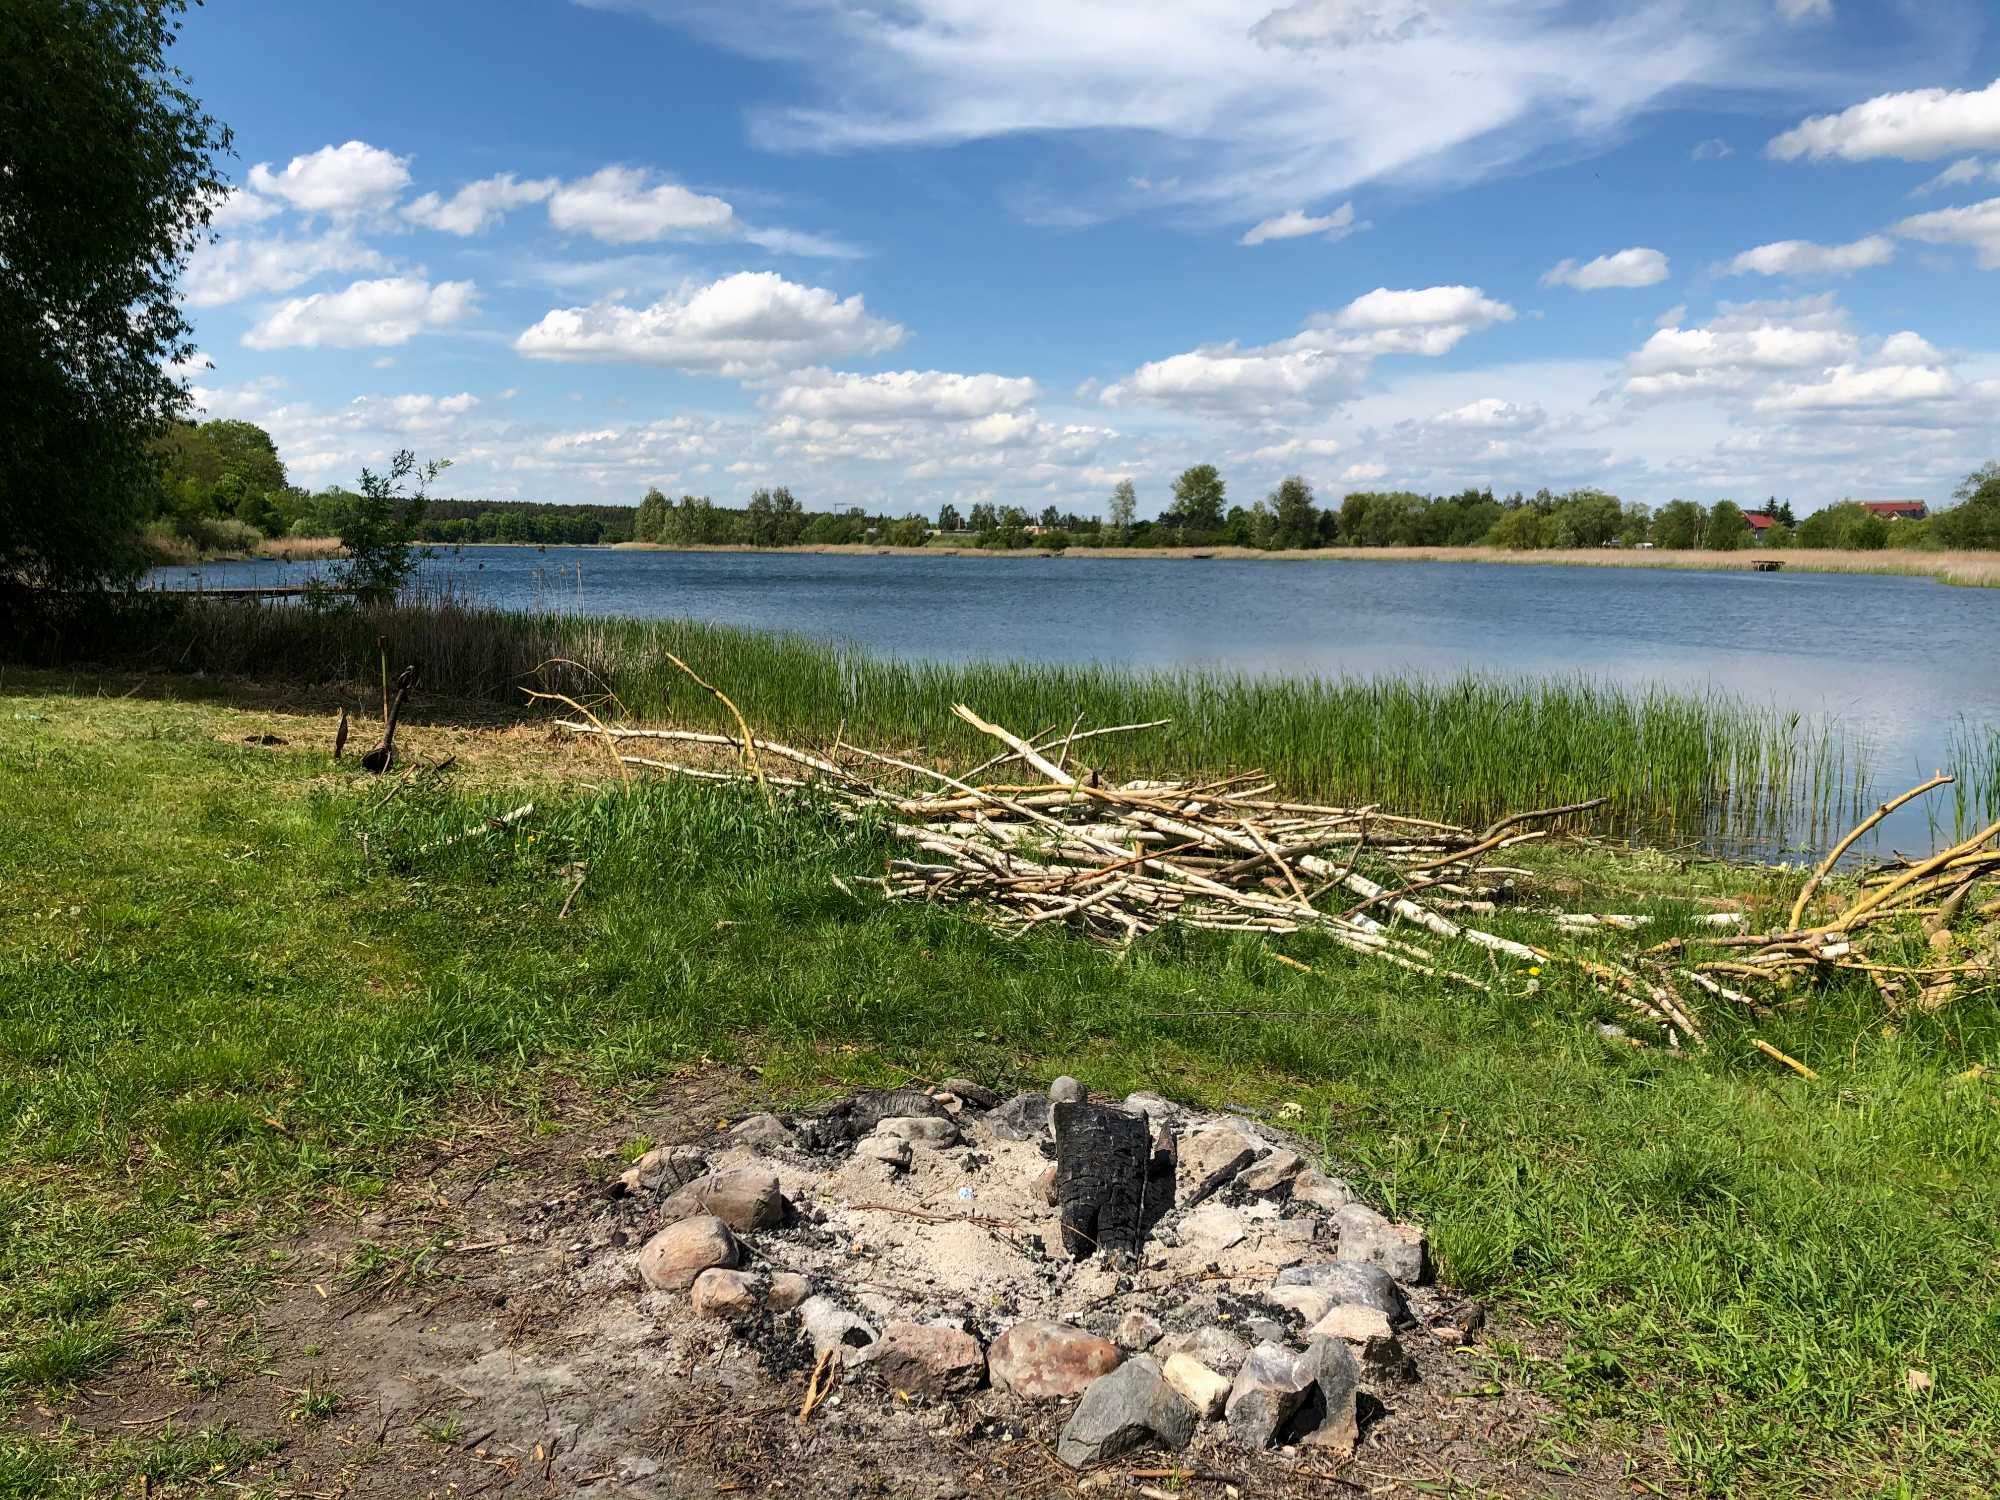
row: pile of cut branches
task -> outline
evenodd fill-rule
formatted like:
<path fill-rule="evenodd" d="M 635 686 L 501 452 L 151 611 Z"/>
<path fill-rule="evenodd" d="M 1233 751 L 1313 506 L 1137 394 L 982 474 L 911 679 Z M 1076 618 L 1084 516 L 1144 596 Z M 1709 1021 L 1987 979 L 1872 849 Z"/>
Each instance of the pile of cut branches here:
<path fill-rule="evenodd" d="M 2000 875 L 1999 825 L 1926 861 L 1875 872 L 1834 921 L 1800 929 L 1801 914 L 1848 849 L 1893 808 L 1950 778 L 1941 778 L 1886 805 L 1839 844 L 1801 890 L 1786 933 L 1740 936 L 1741 913 L 1709 913 L 1695 920 L 1701 930 L 1632 954 L 1537 946 L 1483 930 L 1468 919 L 1496 911 L 1530 872 L 1489 862 L 1508 849 L 1549 836 L 1552 825 L 1602 806 L 1604 798 L 1514 814 L 1480 830 L 1379 809 L 1290 802 L 1258 773 L 1203 780 L 1130 780 L 1111 785 L 1082 758 L 1092 739 L 1161 728 L 1166 721 L 1019 735 L 958 704 L 955 716 L 998 745 L 994 756 L 960 775 L 848 743 L 813 752 L 755 736 L 725 695 L 703 682 L 735 715 L 741 735 L 557 719 L 558 729 L 600 738 L 619 764 L 760 787 L 766 794 L 811 786 L 851 817 L 878 815 L 909 850 L 868 881 L 888 899 L 959 905 L 1010 936 L 1056 923 L 1119 947 L 1167 926 L 1273 935 L 1315 932 L 1346 949 L 1444 981 L 1492 993 L 1504 959 L 1535 968 L 1558 962 L 1633 1016 L 1660 1029 L 1670 1047 L 1702 1044 L 1701 1002 L 1713 998 L 1761 1015 L 1802 976 L 1835 967 L 1864 970 L 1893 997 L 1897 986 L 1921 982 L 1924 1004 L 1943 1004 L 1961 978 L 1993 972 L 1983 963 L 1900 970 L 1868 959 L 1862 935 L 1887 918 L 1921 909 L 1946 933 L 1978 881 Z M 1635 930 L 1645 917 L 1543 911 L 1560 941 Z M 696 766 L 633 751 L 677 744 L 733 753 L 736 767 Z"/>

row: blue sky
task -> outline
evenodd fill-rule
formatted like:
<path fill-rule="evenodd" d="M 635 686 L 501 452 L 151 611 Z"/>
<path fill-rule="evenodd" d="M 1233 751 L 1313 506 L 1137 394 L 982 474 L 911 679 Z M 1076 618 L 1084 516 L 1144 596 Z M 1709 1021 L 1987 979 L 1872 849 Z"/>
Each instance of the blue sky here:
<path fill-rule="evenodd" d="M 240 6 L 216 2 L 190 16 L 176 58 L 236 137 L 235 194 L 185 282 L 203 356 L 185 372 L 204 410 L 266 424 L 299 483 L 346 482 L 399 446 L 454 460 L 448 492 L 497 498 L 636 501 L 650 484 L 738 503 L 760 484 L 788 483 L 809 506 L 934 511 L 944 500 L 1100 511 L 1116 480 L 1132 477 L 1150 515 L 1184 465 L 1214 461 L 1244 503 L 1298 471 L 1329 500 L 1358 487 L 1607 487 L 1632 500 L 1788 497 L 1803 512 L 1844 496 L 1943 498 L 2000 440 L 2000 10 L 1989 0 L 982 0 L 553 0 Z"/>

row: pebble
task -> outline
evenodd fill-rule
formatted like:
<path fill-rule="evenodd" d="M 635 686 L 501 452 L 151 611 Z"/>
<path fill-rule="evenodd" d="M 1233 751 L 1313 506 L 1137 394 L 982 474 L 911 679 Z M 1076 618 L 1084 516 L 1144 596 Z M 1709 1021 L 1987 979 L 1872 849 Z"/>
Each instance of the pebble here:
<path fill-rule="evenodd" d="M 1202 1420 L 1213 1421 L 1221 1417 L 1231 1390 L 1231 1381 L 1217 1373 L 1190 1353 L 1176 1353 L 1169 1356 L 1162 1368 L 1165 1379 L 1194 1410 Z"/>
<path fill-rule="evenodd" d="M 761 1301 L 758 1278 L 740 1271 L 715 1267 L 702 1272 L 693 1281 L 690 1291 L 690 1306 L 697 1316 L 707 1318 L 735 1318 L 754 1311 Z"/>
<path fill-rule="evenodd" d="M 1312 1326 L 1310 1334 L 1311 1338 L 1339 1338 L 1351 1344 L 1364 1344 L 1371 1339 L 1392 1337 L 1392 1331 L 1389 1318 L 1377 1308 L 1359 1303 L 1335 1305 Z"/>
<path fill-rule="evenodd" d="M 1110 1458 L 1152 1441 L 1171 1449 L 1184 1448 L 1194 1435 L 1198 1414 L 1165 1379 L 1160 1366 L 1150 1355 L 1137 1355 L 1090 1385 L 1058 1440 L 1057 1457 L 1075 1469 Z"/>
<path fill-rule="evenodd" d="M 1170 1124 L 1180 1116 L 1181 1111 L 1169 1101 L 1155 1093 L 1139 1091 L 1129 1094 L 1122 1102 L 1122 1108 L 1129 1113 L 1141 1115 L 1158 1124 Z"/>
<path fill-rule="evenodd" d="M 1179 1224 L 1178 1233 L 1182 1245 L 1212 1253 L 1226 1250 L 1242 1242 L 1248 1232 L 1242 1217 L 1235 1209 L 1213 1202 L 1205 1203 L 1185 1216 Z"/>
<path fill-rule="evenodd" d="M 1340 1234 L 1337 1260 L 1375 1264 L 1401 1283 L 1422 1284 L 1429 1272 L 1427 1242 L 1423 1230 L 1413 1225 L 1395 1224 L 1365 1204 L 1353 1203 L 1341 1209 L 1335 1217 Z"/>
<path fill-rule="evenodd" d="M 811 1293 L 811 1284 L 807 1277 L 798 1273 L 780 1272 L 771 1275 L 764 1293 L 764 1302 L 774 1312 L 786 1312 L 797 1308 Z"/>
<path fill-rule="evenodd" d="M 1262 1195 L 1274 1194 L 1297 1176 L 1304 1163 L 1296 1152 L 1279 1149 L 1237 1172 L 1236 1182 L 1247 1191 Z"/>
<path fill-rule="evenodd" d="M 1122 1348 L 1135 1351 L 1148 1349 L 1162 1337 L 1164 1331 L 1160 1321 L 1140 1309 L 1132 1309 L 1123 1315 L 1115 1332 L 1115 1342 Z"/>
<path fill-rule="evenodd" d="M 778 1116 L 769 1112 L 750 1115 L 729 1130 L 729 1137 L 734 1143 L 762 1153 L 779 1150 L 795 1150 L 798 1145 L 797 1137 Z"/>
<path fill-rule="evenodd" d="M 738 1232 L 778 1226 L 785 1220 L 785 1203 L 776 1173 L 755 1164 L 709 1172 L 680 1187 L 662 1205 L 662 1215 L 669 1219 L 711 1214 Z"/>
<path fill-rule="evenodd" d="M 1079 1104 L 1086 1101 L 1087 1095 L 1084 1086 L 1075 1078 L 1065 1075 L 1054 1079 L 1047 1093 L 1051 1103 L 1064 1103 Z"/>
<path fill-rule="evenodd" d="M 883 1119 L 876 1127 L 876 1134 L 891 1136 L 928 1149 L 944 1149 L 959 1144 L 960 1135 L 957 1125 L 947 1118 L 929 1117 L 899 1117 Z"/>
<path fill-rule="evenodd" d="M 1156 1346 L 1156 1352 L 1168 1355 L 1185 1352 L 1214 1370 L 1235 1372 L 1249 1356 L 1249 1347 L 1239 1339 L 1222 1329 L 1209 1326 L 1191 1332 L 1166 1336 Z"/>
<path fill-rule="evenodd" d="M 1280 1344 L 1265 1342 L 1252 1351 L 1233 1381 L 1225 1406 L 1231 1439 L 1243 1446 L 1258 1450 L 1269 1447 L 1304 1401 L 1312 1382 L 1309 1374 L 1301 1375 L 1298 1358 Z"/>
<path fill-rule="evenodd" d="M 1099 1377 L 1117 1368 L 1122 1356 L 1114 1344 L 1074 1326 L 1047 1320 L 1028 1320 L 1014 1324 L 995 1339 L 988 1351 L 988 1374 L 995 1389 L 1033 1400 L 1057 1399 L 1079 1394 Z"/>
<path fill-rule="evenodd" d="M 1252 1338 L 1262 1342 L 1284 1342 L 1287 1331 L 1284 1325 L 1271 1319 L 1259 1317 L 1252 1317 L 1245 1320 L 1244 1325 L 1245 1332 Z"/>
<path fill-rule="evenodd" d="M 1193 1129 L 1183 1135 L 1178 1142 L 1177 1179 L 1177 1199 L 1186 1204 L 1224 1185 L 1256 1159 L 1260 1145 L 1233 1127 L 1224 1125 Z"/>
<path fill-rule="evenodd" d="M 703 1214 L 671 1224 L 654 1235 L 641 1250 L 638 1263 L 641 1276 L 649 1285 L 664 1290 L 687 1290 L 704 1271 L 717 1267 L 732 1268 L 738 1264 L 740 1253 L 735 1236 L 720 1218 Z"/>
<path fill-rule="evenodd" d="M 874 1373 L 891 1389 L 912 1395 L 936 1398 L 969 1394 L 984 1382 L 987 1360 L 976 1339 L 961 1329 L 903 1321 L 889 1323 L 873 1347 L 868 1362 Z"/>

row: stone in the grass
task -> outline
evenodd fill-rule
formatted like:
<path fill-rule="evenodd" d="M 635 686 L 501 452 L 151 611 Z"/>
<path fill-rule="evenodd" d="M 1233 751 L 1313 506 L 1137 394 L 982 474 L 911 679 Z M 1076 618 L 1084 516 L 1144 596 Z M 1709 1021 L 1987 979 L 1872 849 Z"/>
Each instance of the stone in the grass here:
<path fill-rule="evenodd" d="M 1087 1096 L 1083 1085 L 1075 1078 L 1066 1075 L 1055 1078 L 1048 1091 L 1048 1096 L 1053 1104 L 1067 1103 L 1078 1104 L 1085 1102 Z"/>
<path fill-rule="evenodd" d="M 679 1147 L 659 1147 L 647 1152 L 622 1174 L 620 1180 L 630 1192 L 671 1193 L 687 1182 L 697 1179 L 708 1171 L 707 1163 L 700 1155 Z"/>
<path fill-rule="evenodd" d="M 986 1358 L 976 1339 L 961 1329 L 899 1321 L 886 1325 L 868 1361 L 872 1370 L 891 1389 L 918 1396 L 941 1397 L 967 1394 L 977 1389 L 985 1378 Z"/>
<path fill-rule="evenodd" d="M 1358 1439 L 1358 1404 L 1361 1370 L 1354 1353 L 1343 1339 L 1315 1339 L 1295 1364 L 1295 1376 L 1306 1388 L 1304 1425 L 1309 1427 L 1302 1440 L 1307 1444 L 1330 1449 L 1339 1454 L 1352 1453 Z"/>
<path fill-rule="evenodd" d="M 1115 1342 L 1122 1348 L 1136 1351 L 1150 1348 L 1163 1335 L 1163 1327 L 1157 1319 L 1140 1309 L 1131 1309 L 1123 1315 L 1115 1331 Z"/>
<path fill-rule="evenodd" d="M 1293 1151 L 1278 1149 L 1239 1171 L 1235 1182 L 1248 1192 L 1263 1195 L 1275 1193 L 1297 1176 L 1303 1164 L 1299 1155 Z"/>
<path fill-rule="evenodd" d="M 749 1115 L 730 1129 L 729 1136 L 733 1143 L 762 1153 L 779 1150 L 795 1150 L 799 1144 L 797 1136 L 777 1115 L 768 1112 Z"/>
<path fill-rule="evenodd" d="M 1417 1226 L 1393 1223 L 1367 1205 L 1356 1203 L 1343 1208 L 1335 1215 L 1340 1234 L 1337 1260 L 1375 1264 L 1399 1282 L 1415 1285 L 1427 1279 L 1428 1271 L 1427 1241 L 1423 1231 Z"/>
<path fill-rule="evenodd" d="M 687 1290 L 701 1273 L 715 1267 L 732 1268 L 738 1264 L 739 1247 L 727 1224 L 713 1215 L 699 1215 L 668 1225 L 649 1239 L 639 1254 L 639 1270 L 643 1279 L 654 1288 L 673 1291 Z"/>
<path fill-rule="evenodd" d="M 1192 1439 L 1197 1423 L 1196 1410 L 1167 1382 L 1157 1361 L 1141 1353 L 1090 1385 L 1058 1440 L 1057 1457 L 1074 1468 L 1113 1457 L 1147 1443 L 1157 1443 L 1174 1450 L 1183 1447 Z"/>
<path fill-rule="evenodd" d="M 995 1389 L 1031 1400 L 1051 1400 L 1079 1394 L 1095 1380 L 1119 1366 L 1122 1356 L 1116 1345 L 1073 1326 L 1048 1320 L 1028 1320 L 1014 1324 L 995 1339 L 988 1351 L 988 1374 Z"/>
<path fill-rule="evenodd" d="M 1231 1390 L 1231 1381 L 1208 1367 L 1193 1355 L 1186 1353 L 1176 1353 L 1169 1356 L 1162 1367 L 1163 1376 L 1182 1398 L 1188 1402 L 1202 1420 L 1213 1421 L 1222 1416 Z"/>
<path fill-rule="evenodd" d="M 777 1175 L 761 1165 L 747 1165 L 710 1172 L 683 1185 L 662 1204 L 662 1215 L 668 1219 L 712 1215 L 739 1232 L 777 1226 L 784 1221 L 785 1205 Z"/>
<path fill-rule="evenodd" d="M 1129 1094 L 1123 1101 L 1121 1106 L 1128 1112 L 1144 1116 L 1156 1125 L 1170 1124 L 1182 1113 L 1172 1103 L 1156 1093 L 1140 1091 Z"/>
<path fill-rule="evenodd" d="M 1298 1357 L 1281 1345 L 1267 1342 L 1253 1350 L 1234 1380 L 1225 1407 L 1231 1439 L 1250 1449 L 1268 1448 L 1303 1403 L 1312 1383 L 1310 1373 L 1300 1371 Z"/>
<path fill-rule="evenodd" d="M 1285 1268 L 1276 1277 L 1276 1287 L 1304 1287 L 1328 1292 L 1334 1304 L 1356 1303 L 1377 1308 L 1396 1326 L 1408 1320 L 1408 1307 L 1394 1278 L 1378 1265 L 1358 1260 L 1338 1260 Z"/>

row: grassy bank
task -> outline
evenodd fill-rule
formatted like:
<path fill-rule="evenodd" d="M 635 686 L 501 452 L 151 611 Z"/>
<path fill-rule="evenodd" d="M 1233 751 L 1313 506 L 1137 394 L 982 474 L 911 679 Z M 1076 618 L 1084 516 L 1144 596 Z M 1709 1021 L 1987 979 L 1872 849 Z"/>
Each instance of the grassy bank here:
<path fill-rule="evenodd" d="M 1273 551 L 1247 547 L 1167 548 L 1072 547 L 1064 552 L 929 545 L 917 549 L 875 544 L 817 544 L 772 549 L 737 545 L 672 545 L 631 542 L 614 545 L 633 550 L 708 552 L 786 552 L 829 555 L 940 556 L 1014 559 L 1105 558 L 1197 561 L 1214 559 L 1304 562 L 1422 562 L 1714 571 L 1750 571 L 1758 560 L 1780 560 L 1791 571 L 1923 577 L 1965 586 L 2000 587 L 2000 555 L 1991 552 L 1919 550 L 1743 549 L 1737 551 L 1589 549 L 1516 550 L 1494 547 L 1348 547 Z"/>
<path fill-rule="evenodd" d="M 327 766 L 323 719 L 14 674 L 0 696 L 0 1108 L 0 1398 L 17 1436 L 0 1438 L 0 1497 L 175 1492 L 174 1475 L 229 1479 L 238 1460 L 224 1434 L 55 1431 L 76 1390 L 151 1368 L 195 1386 L 260 1378 L 254 1340 L 217 1359 L 200 1334 L 256 1294 L 271 1243 L 331 1204 L 365 1207 L 413 1152 L 472 1110 L 537 1121 L 576 1083 L 593 1108 L 677 1069 L 753 1063 L 779 1098 L 964 1071 L 1009 1084 L 1070 1072 L 1112 1093 L 1143 1085 L 1209 1104 L 1298 1105 L 1302 1120 L 1377 1201 L 1429 1222 L 1446 1276 L 1555 1332 L 1550 1358 L 1502 1345 L 1513 1372 L 1558 1397 L 1571 1425 L 1549 1438 L 1661 1450 L 1686 1488 L 1714 1495 L 1992 1494 L 2000 1477 L 2000 1245 L 1992 1217 L 2000 1160 L 2000 1033 L 1989 997 L 1936 1016 L 1886 1017 L 1871 986 L 1843 987 L 1755 1032 L 1820 1071 L 1814 1083 L 1774 1068 L 1719 1007 L 1708 1052 L 1684 1060 L 1604 1043 L 1594 996 L 1552 973 L 1492 1000 L 1291 939 L 1310 976 L 1269 962 L 1255 940 L 1193 935 L 1143 946 L 1120 963 L 1057 932 L 1008 943 L 952 912 L 850 901 L 829 880 L 880 868 L 873 837 L 684 784 L 585 791 L 560 745 L 416 725 L 412 753 L 461 755 L 445 785 L 382 802 L 380 784 Z M 1646 911 L 1670 934 L 1709 898 L 1781 901 L 1769 875 L 1632 853 L 1529 850 L 1574 909 Z M 487 813 L 532 797 L 541 811 L 506 836 L 423 851 Z M 589 871 L 567 920 L 556 919 L 578 862 Z M 1545 932 L 1524 914 L 1494 924 L 1521 938 Z"/>
<path fill-rule="evenodd" d="M 123 618 L 67 649 L 73 663 L 361 687 L 379 678 L 378 638 L 396 661 L 421 661 L 428 693 L 515 710 L 529 686 L 594 698 L 608 688 L 628 718 L 731 729 L 727 714 L 672 666 L 669 652 L 691 662 L 731 693 L 760 734 L 830 743 L 838 732 L 862 744 L 907 744 L 918 733 L 934 755 L 984 758 L 975 733 L 952 720 L 950 706 L 961 701 L 1024 731 L 1083 719 L 1097 725 L 1172 719 L 1172 735 L 1108 744 L 1104 770 L 1262 768 L 1301 793 L 1473 821 L 1528 807 L 1610 796 L 1618 827 L 1658 834 L 1718 831 L 1761 840 L 1847 820 L 1866 787 L 1866 769 L 1832 724 L 1800 720 L 1719 694 L 1624 690 L 1584 680 L 1272 679 L 1188 671 L 1143 673 L 1108 667 L 1041 664 L 922 665 L 880 658 L 806 639 L 677 621 L 648 622 L 426 607 L 326 613 L 237 602 L 152 599 L 142 626 Z M 1965 788 L 1971 810 L 1985 806 L 1991 790 L 1978 782 Z"/>

